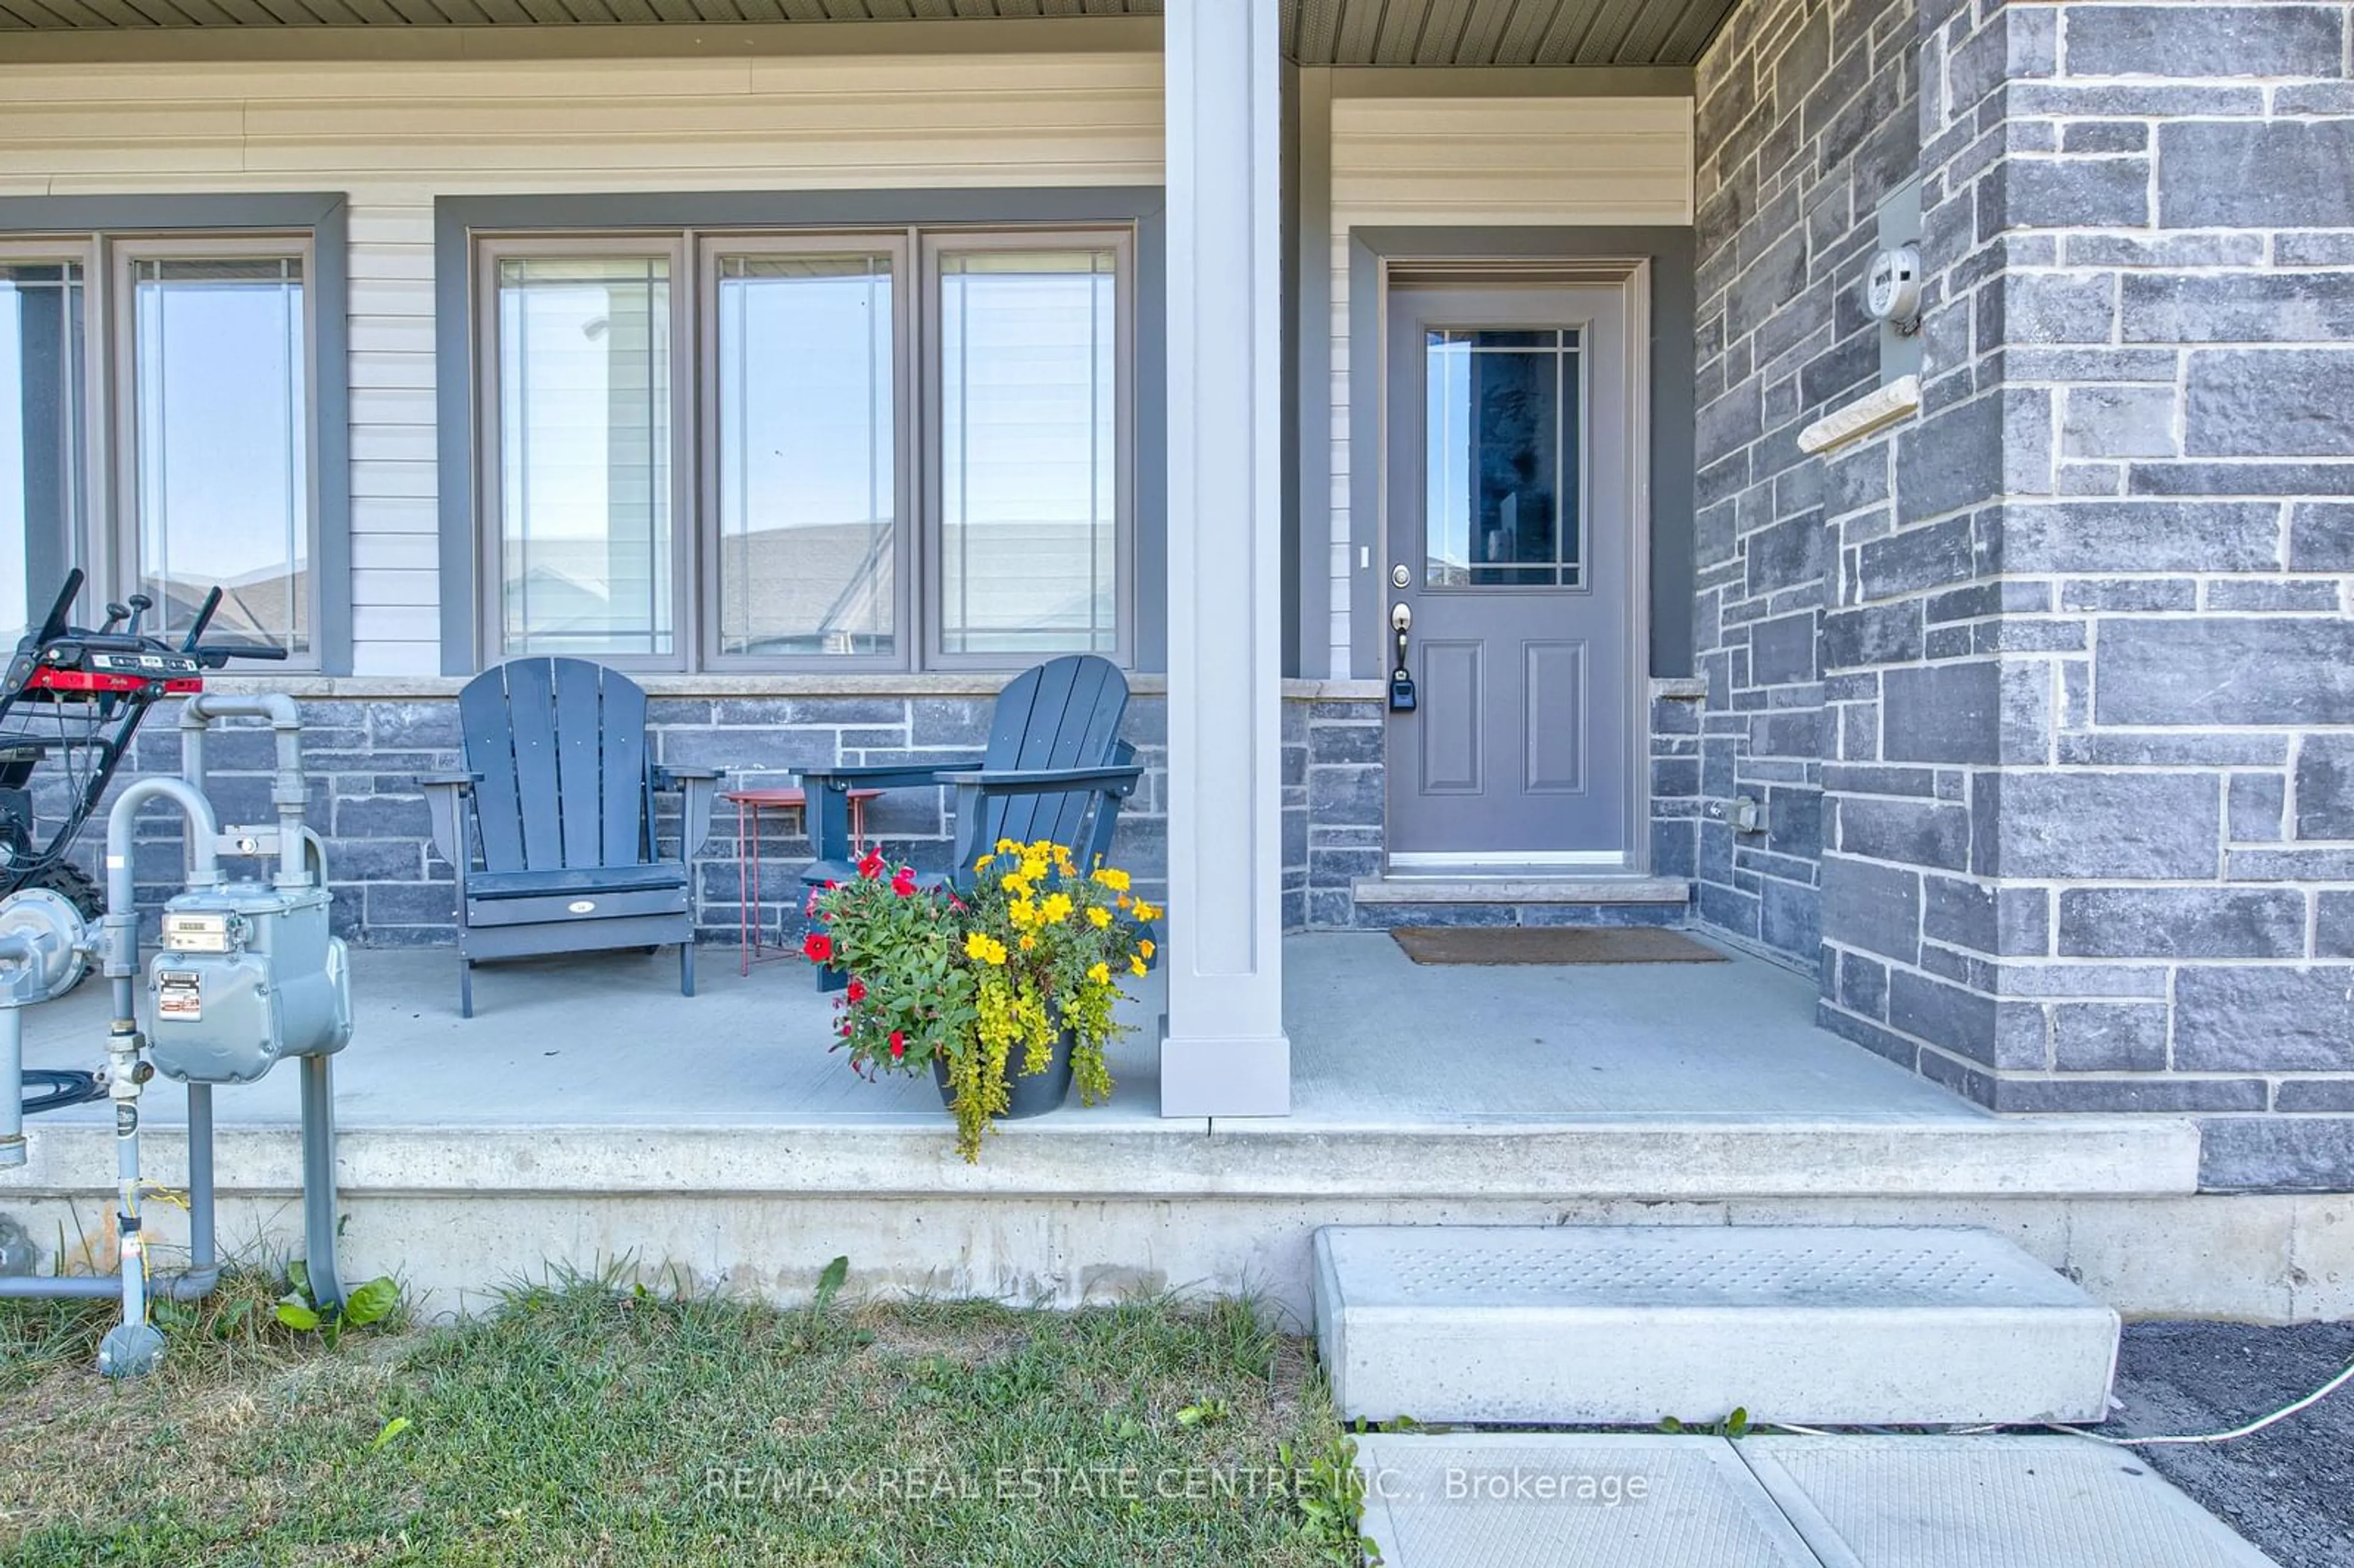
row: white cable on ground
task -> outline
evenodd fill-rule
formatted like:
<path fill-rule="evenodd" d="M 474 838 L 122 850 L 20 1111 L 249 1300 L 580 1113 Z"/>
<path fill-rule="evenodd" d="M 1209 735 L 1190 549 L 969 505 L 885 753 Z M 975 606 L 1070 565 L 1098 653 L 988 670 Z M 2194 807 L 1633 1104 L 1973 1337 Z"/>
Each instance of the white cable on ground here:
<path fill-rule="evenodd" d="M 2231 1430 L 2206 1434 L 2115 1437 L 2062 1424 L 2045 1424 L 2041 1428 L 2117 1446 L 2200 1445 L 2228 1441 L 2250 1436 L 2311 1407 L 2354 1379 L 2354 1364 L 2349 1364 L 2329 1382 L 2309 1394 L 2270 1414 Z M 1858 1435 L 1852 1432 L 1835 1432 L 1781 1422 L 1761 1423 L 1777 1432 L 1813 1437 L 1834 1437 Z M 1980 1425 L 1950 1429 L 1945 1436 L 1984 1436 L 2006 1430 L 2000 1425 Z"/>
<path fill-rule="evenodd" d="M 2054 1425 L 2052 1429 L 2120 1446 L 2197 1445 L 2227 1441 L 2249 1436 L 2308 1408 L 2354 1379 L 2354 1364 L 2349 1364 L 2329 1382 L 2313 1393 L 2276 1411 L 2234 1429 L 2217 1433 L 2131 1437 L 2111 1437 L 2070 1426 Z"/>

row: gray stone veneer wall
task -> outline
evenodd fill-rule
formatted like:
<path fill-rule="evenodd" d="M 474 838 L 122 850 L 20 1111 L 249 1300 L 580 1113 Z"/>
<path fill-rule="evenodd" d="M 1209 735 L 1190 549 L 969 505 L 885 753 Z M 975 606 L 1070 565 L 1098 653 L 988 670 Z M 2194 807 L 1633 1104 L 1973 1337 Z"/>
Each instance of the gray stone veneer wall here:
<path fill-rule="evenodd" d="M 1735 11 L 1699 66 L 1697 201 L 1698 371 L 1695 665 L 1709 685 L 1701 725 L 1696 908 L 1700 921 L 1812 966 L 1819 954 L 1823 767 L 1828 747 L 1822 647 L 1826 565 L 1832 544 L 1822 465 L 1797 453 L 1796 434 L 1826 410 L 1878 384 L 1878 330 L 1862 316 L 1853 284 L 1876 232 L 1876 203 L 1914 174 L 1917 157 L 1913 0 L 1759 0 Z M 1763 832 L 1736 834 L 1725 817 L 1734 797 L 1754 798 L 1764 810 Z"/>
<path fill-rule="evenodd" d="M 1763 172 L 1779 143 L 1737 111 L 1742 97 L 1812 69 L 1819 25 L 1849 90 L 1894 107 L 1916 82 L 1928 283 L 1922 417 L 1816 465 L 1791 461 L 1770 381 L 1758 387 L 1762 432 L 1712 489 L 1734 530 L 1702 528 L 1702 599 L 1751 566 L 1783 519 L 1819 504 L 1833 606 L 1820 628 L 1824 1023 L 2002 1110 L 2187 1112 L 2201 1118 L 2208 1187 L 2343 1190 L 2354 1185 L 2354 122 L 2347 5 L 1921 4 L 1914 39 L 1902 7 L 1870 13 L 1765 0 L 1730 28 L 1703 70 L 1702 219 L 1729 201 L 1702 257 L 1727 255 L 1726 334 L 1754 276 L 1771 303 L 1744 318 L 1755 342 L 1788 338 L 1807 312 L 1817 254 L 1847 254 L 1838 293 L 1851 297 L 1866 187 L 1860 176 L 1822 212 L 1799 200 L 1808 271 L 1768 270 L 1793 202 L 1762 172 L 1731 197 L 1712 173 L 1734 150 Z M 1760 679 L 1758 640 L 1781 636 L 1772 616 L 1721 625 L 1712 673 L 1711 731 L 1803 686 Z M 1744 433 L 1747 402 L 1730 376 L 1702 422 L 1704 452 Z M 1734 905 L 1703 839 L 1703 913 L 1737 926 Z M 1798 106 L 1798 132 L 1828 147 L 1838 114 Z M 1778 671 L 1803 673 L 1795 630 Z M 1752 509 L 1762 461 L 1776 482 Z"/>
<path fill-rule="evenodd" d="M 1360 906 L 1352 893 L 1357 879 L 1380 876 L 1384 867 L 1386 707 L 1383 697 L 1373 693 L 1342 694 L 1330 688 L 1310 699 L 1285 704 L 1286 919 L 1288 929 L 1379 929 L 1400 924 L 1685 924 L 1689 913 L 1683 905 L 1416 906 Z M 1693 874 L 1700 811 L 1700 722 L 1704 683 L 1690 679 L 1653 679 L 1649 726 L 1652 875 L 1687 879 Z"/>
<path fill-rule="evenodd" d="M 305 761 L 313 780 L 310 821 L 327 841 L 338 930 L 349 939 L 377 946 L 433 945 L 454 939 L 454 879 L 430 845 L 428 810 L 415 776 L 455 766 L 458 736 L 451 696 L 306 697 Z M 1462 910 L 1359 908 L 1352 895 L 1355 879 L 1378 875 L 1383 864 L 1384 708 L 1367 683 L 1304 683 L 1282 705 L 1285 927 L 1351 928 L 1466 918 Z M 955 761 L 978 754 L 991 715 L 988 695 L 654 695 L 648 710 L 660 760 L 727 769 L 723 786 L 788 783 L 798 769 L 827 762 Z M 1700 682 L 1653 682 L 1653 868 L 1661 877 L 1690 875 L 1698 811 Z M 1147 774 L 1123 813 L 1113 853 L 1152 898 L 1166 892 L 1165 706 L 1157 694 L 1134 696 L 1123 733 L 1139 746 Z M 767 809 L 758 819 L 760 916 L 766 939 L 796 940 L 801 930 L 800 871 L 811 853 L 799 813 Z M 209 742 L 209 789 L 226 821 L 267 821 L 271 746 L 265 727 L 238 724 Z M 867 827 L 886 852 L 928 870 L 944 869 L 952 848 L 947 802 L 939 792 L 896 791 L 873 803 Z M 743 916 L 736 808 L 721 801 L 695 881 L 699 930 L 706 942 L 736 941 Z M 177 818 L 157 807 L 141 820 L 134 863 L 142 900 L 152 906 L 178 889 L 181 860 Z M 142 733 L 122 779 L 179 768 L 176 709 L 160 709 Z M 1681 922 L 1681 906 L 1558 906 L 1528 917 L 1581 923 Z M 102 821 L 86 834 L 80 855 L 94 869 Z"/>
<path fill-rule="evenodd" d="M 1997 879 L 1990 959 L 1969 990 L 1993 992 L 1994 1103 L 2020 1109 L 2177 1109 L 2202 1115 L 2202 1180 L 2214 1187 L 2354 1187 L 2354 715 L 2353 506 L 2354 345 L 2354 85 L 2349 85 L 2349 5 L 2064 5 L 1956 13 L 1925 40 L 1950 63 L 1935 145 L 1950 157 L 1940 228 L 1982 242 L 1954 280 L 1975 294 L 1967 365 L 1956 312 L 1932 358 L 1999 413 L 1974 417 L 2003 433 L 1999 470 L 1978 440 L 1957 440 L 1974 488 L 1998 482 L 2003 505 L 1980 514 L 1979 541 L 2001 575 L 1972 630 L 2001 768 L 1973 791 L 1973 870 Z M 2003 79 L 1980 97 L 1969 59 L 2007 59 Z M 2004 156 L 1963 186 L 1972 149 L 1999 139 Z"/>
<path fill-rule="evenodd" d="M 1700 652 L 1709 685 L 1701 796 L 1762 793 L 1776 820 L 1756 849 L 1706 819 L 1700 833 L 1701 918 L 1796 952 L 1806 943 L 1811 834 L 1819 829 L 1823 1023 L 2000 1110 L 2191 1113 L 2203 1122 L 2203 1182 L 2218 1190 L 2354 1188 L 2354 107 L 2348 5 L 1837 5 L 1758 0 L 1731 20 L 1699 72 L 1702 334 Z M 1928 280 L 1922 417 L 1818 462 L 1795 454 L 1796 428 L 1877 379 L 1854 295 L 1876 196 L 1918 169 Z M 1807 810 L 1808 758 L 1819 762 L 1820 814 Z"/>
<path fill-rule="evenodd" d="M 305 760 L 313 778 L 312 823 L 327 840 L 340 932 L 374 946 L 436 944 L 454 939 L 451 870 L 431 850 L 427 809 L 414 777 L 456 765 L 458 736 L 452 697 L 306 698 Z M 657 757 L 664 762 L 727 768 L 726 785 L 788 783 L 797 769 L 826 762 L 954 761 L 978 755 L 991 715 L 988 695 L 652 696 L 649 707 Z M 1350 880 L 1379 870 L 1383 813 L 1381 704 L 1357 694 L 1321 692 L 1283 703 L 1285 927 L 1352 925 Z M 1137 794 L 1124 809 L 1113 853 L 1150 897 L 1166 891 L 1165 706 L 1157 694 L 1134 696 L 1124 729 L 1148 768 Z M 799 813 L 768 810 L 759 814 L 759 897 L 768 937 L 790 940 L 801 932 L 800 871 L 811 853 Z M 212 792 L 226 820 L 266 821 L 271 750 L 266 729 L 238 727 L 215 736 L 207 754 Z M 951 847 L 946 799 L 938 792 L 896 791 L 873 803 L 867 826 L 886 851 L 928 870 L 945 868 Z M 721 801 L 698 863 L 698 929 L 707 941 L 735 941 L 742 916 L 735 808 Z M 176 890 L 181 859 L 176 819 L 158 808 L 142 820 L 135 863 L 143 901 L 153 904 Z M 176 709 L 163 709 L 144 727 L 122 779 L 179 768 Z M 93 865 L 102 822 L 86 836 L 80 853 Z"/>
<path fill-rule="evenodd" d="M 1305 878 L 1305 918 L 1295 923 L 1287 906 L 1286 922 L 1319 928 L 1348 928 L 1357 924 L 1352 888 L 1355 878 L 1379 875 L 1384 865 L 1385 701 L 1378 697 L 1326 697 L 1310 704 L 1287 704 L 1288 738 L 1293 723 L 1301 733 L 1306 808 L 1300 822 Z M 1291 757 L 1287 756 L 1287 785 L 1290 779 Z"/>
<path fill-rule="evenodd" d="M 376 946 L 439 944 L 454 939 L 454 879 L 430 845 L 428 810 L 414 777 L 456 765 L 458 738 L 455 698 L 306 698 L 305 761 L 312 779 L 311 824 L 326 838 L 338 930 L 349 938 Z M 729 769 L 725 786 L 788 783 L 793 769 L 826 762 L 956 761 L 979 755 L 992 712 L 989 696 L 653 696 L 649 720 L 660 761 Z M 1113 853 L 1149 896 L 1161 897 L 1165 883 L 1165 705 L 1158 695 L 1133 697 L 1123 733 L 1137 745 L 1147 774 L 1123 811 Z M 266 727 L 238 726 L 207 740 L 208 788 L 225 821 L 267 821 L 271 745 Z M 942 792 L 895 791 L 872 803 L 866 827 L 888 853 L 927 870 L 945 869 L 952 848 Z M 800 870 L 811 854 L 799 813 L 762 813 L 760 885 L 768 933 L 795 938 L 801 929 Z M 695 887 L 699 928 L 705 941 L 735 941 L 740 929 L 736 808 L 721 801 L 699 860 Z M 142 819 L 134 863 L 143 903 L 176 891 L 181 862 L 176 818 L 157 807 Z M 143 729 L 123 778 L 179 768 L 175 708 L 160 708 Z M 102 822 L 87 832 L 80 852 L 89 860 L 102 837 Z"/>

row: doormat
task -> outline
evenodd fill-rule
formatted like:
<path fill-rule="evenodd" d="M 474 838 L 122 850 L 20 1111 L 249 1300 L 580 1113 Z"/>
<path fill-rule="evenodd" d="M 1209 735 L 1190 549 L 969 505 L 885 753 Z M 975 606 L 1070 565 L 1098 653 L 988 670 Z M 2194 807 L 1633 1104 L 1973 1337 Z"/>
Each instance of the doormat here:
<path fill-rule="evenodd" d="M 1415 963 L 1425 965 L 1583 965 L 1725 962 L 1726 956 L 1680 932 L 1652 927 L 1402 927 L 1392 930 L 1394 939 Z"/>

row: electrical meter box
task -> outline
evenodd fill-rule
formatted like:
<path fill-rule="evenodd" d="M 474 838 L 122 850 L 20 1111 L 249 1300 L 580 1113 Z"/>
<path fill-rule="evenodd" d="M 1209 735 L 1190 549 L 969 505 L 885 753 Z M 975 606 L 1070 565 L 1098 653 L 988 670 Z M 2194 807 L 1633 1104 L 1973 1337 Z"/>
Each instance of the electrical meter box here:
<path fill-rule="evenodd" d="M 353 1033 L 346 945 L 330 933 L 331 892 L 322 887 L 281 889 L 261 882 L 237 882 L 175 895 L 163 908 L 161 949 L 149 961 L 143 1022 L 156 1069 L 181 1082 L 242 1084 L 260 1078 L 280 1057 L 336 1053 Z"/>

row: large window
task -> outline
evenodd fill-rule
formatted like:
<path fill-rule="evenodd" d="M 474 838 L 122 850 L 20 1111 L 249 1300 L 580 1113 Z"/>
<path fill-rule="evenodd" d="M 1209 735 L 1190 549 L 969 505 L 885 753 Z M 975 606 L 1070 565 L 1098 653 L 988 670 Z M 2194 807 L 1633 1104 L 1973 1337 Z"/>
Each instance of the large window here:
<path fill-rule="evenodd" d="M 894 292 L 905 259 L 895 249 L 790 251 L 722 252 L 716 259 L 714 468 L 716 652 L 721 656 L 895 658 L 898 649 L 901 433 Z"/>
<path fill-rule="evenodd" d="M 1109 652 L 1115 649 L 1119 461 L 1118 266 L 1111 249 L 941 249 L 934 257 L 938 292 L 938 440 L 939 632 L 944 653 L 1020 656 L 1075 651 Z"/>
<path fill-rule="evenodd" d="M 0 548 L 0 641 L 11 648 L 26 629 L 31 597 L 50 586 L 32 580 L 37 570 L 57 571 L 68 543 L 83 537 L 86 519 L 86 469 L 84 275 L 79 260 L 14 259 L 0 253 L 0 532 L 12 547 Z"/>
<path fill-rule="evenodd" d="M 663 657 L 674 650 L 671 344 L 672 280 L 668 256 L 544 256 L 502 258 L 497 266 L 499 571 L 501 638 L 508 653 L 576 653 Z"/>
<path fill-rule="evenodd" d="M 265 640 L 306 654 L 313 643 L 311 585 L 312 497 L 304 260 L 300 254 L 200 254 L 125 246 L 123 352 L 128 361 L 125 457 L 132 569 L 142 589 L 156 601 L 166 632 L 185 630 L 214 586 L 224 591 L 212 628 L 236 640 Z"/>
<path fill-rule="evenodd" d="M 821 234 L 704 231 L 650 237 L 495 236 L 479 241 L 482 479 L 487 641 L 492 655 L 567 651 L 654 667 L 911 668 L 1015 664 L 1063 651 L 1126 655 L 1131 556 L 1130 237 L 1126 231 L 941 229 Z"/>
<path fill-rule="evenodd" d="M 228 640 L 275 641 L 305 663 L 318 656 L 316 558 L 319 500 L 312 368 L 315 357 L 309 236 L 155 236 L 113 233 L 0 246 L 0 635 L 19 636 L 28 611 L 41 611 L 68 566 L 83 566 L 94 585 L 83 606 L 144 591 L 159 607 L 146 624 L 172 635 L 185 630 L 213 587 L 224 591 L 212 628 Z"/>

